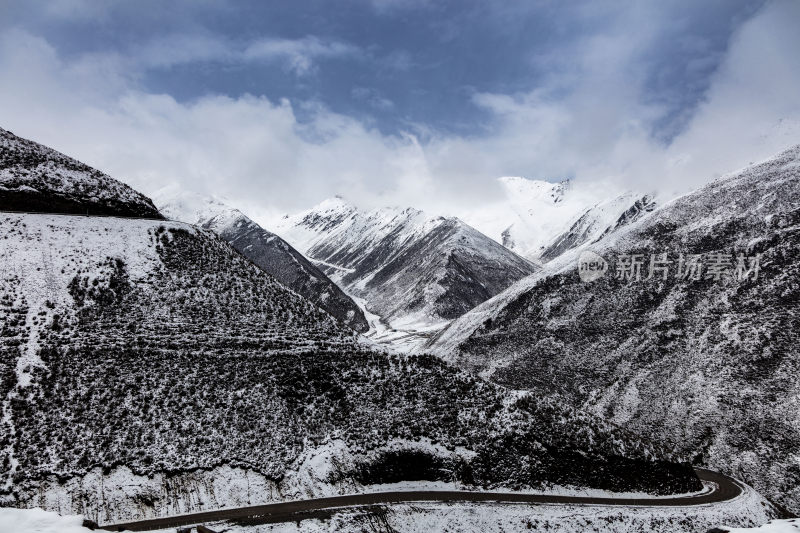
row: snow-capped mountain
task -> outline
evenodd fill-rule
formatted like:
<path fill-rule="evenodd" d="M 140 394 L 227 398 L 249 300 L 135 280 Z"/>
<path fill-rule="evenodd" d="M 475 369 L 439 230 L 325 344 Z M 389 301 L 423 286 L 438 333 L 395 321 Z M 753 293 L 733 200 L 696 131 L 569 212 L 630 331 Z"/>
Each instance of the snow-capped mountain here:
<path fill-rule="evenodd" d="M 460 371 L 431 356 L 398 357 L 367 350 L 352 331 L 253 264 L 212 231 L 179 222 L 111 216 L 0 213 L 0 442 L 0 504 L 82 514 L 96 523 L 361 490 L 367 485 L 409 480 L 447 481 L 469 487 L 545 487 L 553 484 L 661 494 L 693 492 L 702 488 L 694 472 L 668 451 L 634 437 L 592 415 L 562 406 L 554 399 L 511 392 Z M 122 205 L 118 214 L 129 213 L 112 191 L 104 191 L 109 205 Z"/>
<path fill-rule="evenodd" d="M 416 209 L 384 208 L 363 212 L 338 197 L 326 201 L 303 213 L 285 217 L 276 224 L 275 231 L 308 256 L 350 294 L 364 301 L 367 309 L 393 328 L 404 330 L 418 330 L 442 325 L 496 294 L 517 280 L 536 271 L 535 266 L 456 218 L 432 217 Z"/>
<path fill-rule="evenodd" d="M 552 236 L 582 209 L 587 207 L 585 199 L 569 194 L 572 184 L 567 180 L 555 183 L 538 180 L 530 180 L 520 177 L 505 177 L 498 180 L 503 188 L 510 208 L 509 217 L 503 223 L 505 227 L 501 233 L 503 245 L 523 256 L 532 259 L 538 259 L 539 253 Z"/>
<path fill-rule="evenodd" d="M 588 409 L 642 435 L 694 457 L 696 461 L 748 481 L 767 496 L 796 512 L 800 511 L 800 408 L 800 353 L 797 348 L 800 329 L 800 145 L 769 160 L 717 180 L 699 190 L 668 203 L 585 248 L 601 256 L 584 256 L 584 266 L 591 260 L 599 279 L 583 283 L 576 267 L 580 250 L 570 251 L 554 260 L 550 271 L 522 281 L 453 322 L 430 346 L 451 362 L 480 371 L 505 385 L 546 394 L 559 393 L 574 407 Z M 634 275 L 632 253 L 642 261 L 641 280 Z M 647 280 L 652 259 L 656 274 Z"/>
<path fill-rule="evenodd" d="M 608 201 L 597 203 L 583 212 L 567 230 L 553 238 L 540 254 L 539 259 L 543 261 L 550 261 L 568 251 L 593 242 L 637 220 L 649 212 L 655 209 L 656 204 L 650 195 L 640 196 L 634 193 L 628 192 Z"/>
<path fill-rule="evenodd" d="M 91 167 L 35 142 L 21 138 L 0 127 L 0 202 L 7 211 L 41 212 L 123 216 L 162 219 L 151 200 L 128 186 Z"/>
<path fill-rule="evenodd" d="M 537 263 L 544 263 L 573 247 L 595 240 L 603 235 L 633 220 L 628 211 L 651 210 L 656 205 L 652 197 L 620 189 L 612 184 L 593 184 L 566 180 L 556 183 L 519 177 L 503 177 L 498 180 L 504 194 L 504 199 L 471 211 L 465 218 L 467 222 L 521 256 Z"/>
<path fill-rule="evenodd" d="M 213 198 L 204 198 L 191 193 L 182 193 L 178 195 L 171 194 L 155 198 L 161 212 L 171 219 L 189 223 L 216 232 L 242 254 L 282 283 L 329 313 L 335 318 L 358 332 L 366 332 L 369 328 L 367 321 L 358 305 L 321 271 L 300 253 L 280 237 L 266 230 L 239 211 Z"/>

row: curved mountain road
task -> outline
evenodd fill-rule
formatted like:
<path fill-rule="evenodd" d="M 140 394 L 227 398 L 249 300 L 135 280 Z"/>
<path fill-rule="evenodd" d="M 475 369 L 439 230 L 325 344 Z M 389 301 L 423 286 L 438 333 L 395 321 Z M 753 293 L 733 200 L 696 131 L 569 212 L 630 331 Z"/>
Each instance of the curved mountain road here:
<path fill-rule="evenodd" d="M 310 518 L 329 517 L 334 511 L 352 507 L 419 502 L 482 502 L 505 503 L 597 505 L 651 507 L 683 507 L 721 502 L 733 499 L 742 494 L 742 485 L 734 479 L 719 473 L 703 469 L 695 469 L 699 479 L 715 484 L 714 490 L 698 494 L 670 497 L 648 498 L 601 497 L 492 492 L 450 491 L 400 491 L 357 494 L 275 503 L 257 506 L 201 512 L 170 517 L 149 519 L 103 526 L 107 531 L 144 531 L 230 520 L 246 523 L 267 523 L 292 522 Z"/>

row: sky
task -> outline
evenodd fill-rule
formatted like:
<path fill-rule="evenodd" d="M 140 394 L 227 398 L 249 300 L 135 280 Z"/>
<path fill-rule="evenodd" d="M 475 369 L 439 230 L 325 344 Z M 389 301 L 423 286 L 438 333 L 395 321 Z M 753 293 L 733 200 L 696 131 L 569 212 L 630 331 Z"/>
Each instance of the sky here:
<path fill-rule="evenodd" d="M 800 3 L 795 0 L 527 1 L 346 0 L 238 1 L 187 0 L 122 2 L 93 0 L 0 0 L 0 126 L 69 154 L 151 195 L 164 187 L 221 196 L 258 219 L 303 209 L 337 193 L 359 206 L 408 205 L 443 214 L 463 214 L 503 195 L 496 178 L 509 175 L 554 181 L 565 179 L 668 194 L 691 190 L 716 177 L 762 159 L 800 141 Z"/>

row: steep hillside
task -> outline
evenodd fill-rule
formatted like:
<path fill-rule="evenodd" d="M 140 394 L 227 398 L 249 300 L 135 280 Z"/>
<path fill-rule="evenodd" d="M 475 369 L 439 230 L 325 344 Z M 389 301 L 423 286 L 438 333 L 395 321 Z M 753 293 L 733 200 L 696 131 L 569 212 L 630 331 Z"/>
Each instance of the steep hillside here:
<path fill-rule="evenodd" d="M 535 271 L 534 266 L 456 218 L 431 217 L 415 209 L 385 208 L 363 213 L 340 198 L 325 201 L 307 212 L 283 219 L 275 230 L 314 261 L 351 294 L 365 301 L 367 309 L 395 328 L 418 329 L 447 322 L 501 291 L 515 281 Z"/>
<path fill-rule="evenodd" d="M 428 357 L 397 358 L 365 351 L 357 344 L 355 334 L 249 262 L 213 233 L 180 223 L 50 215 L 4 214 L 0 219 L 0 259 L 6 267 L 0 280 L 2 407 L 1 445 L 6 497 L 16 505 L 49 507 L 106 519 L 165 513 L 179 504 L 183 510 L 234 501 L 242 484 L 258 481 L 272 488 L 258 498 L 296 497 L 311 486 L 297 479 L 309 452 L 341 441 L 346 462 L 338 455 L 306 467 L 318 484 L 347 487 L 407 479 L 457 479 L 472 485 L 541 486 L 549 483 L 662 493 L 697 489 L 697 480 L 687 468 L 655 460 L 670 455 L 630 437 L 613 426 L 543 398 L 515 396 Z M 204 473 L 218 476 L 224 466 L 228 477 L 210 500 L 194 501 L 188 483 Z"/>
<path fill-rule="evenodd" d="M 282 283 L 326 311 L 342 323 L 361 333 L 365 332 L 370 328 L 360 307 L 322 272 L 300 253 L 278 236 L 264 229 L 239 211 L 216 200 L 197 197 L 188 193 L 175 197 L 159 199 L 159 207 L 166 216 L 214 231 L 241 253 L 261 268 L 275 277 Z"/>
<path fill-rule="evenodd" d="M 0 127 L 0 211 L 16 211 L 124 216 L 129 217 L 163 219 L 149 199 L 126 185 L 93 168 L 42 145 L 16 136 Z"/>
<path fill-rule="evenodd" d="M 768 496 L 797 512 L 800 508 L 800 380 L 800 353 L 797 349 L 800 320 L 800 145 L 764 163 L 718 180 L 651 213 L 589 247 L 610 263 L 608 272 L 592 282 L 581 282 L 576 268 L 577 252 L 557 259 L 558 272 L 524 280 L 453 323 L 431 344 L 450 361 L 482 371 L 498 382 L 547 394 L 557 392 L 571 405 L 595 412 L 630 430 L 693 457 L 695 461 L 739 476 Z M 630 274 L 631 254 L 642 254 L 642 279 L 617 278 L 615 272 Z M 660 269 L 648 280 L 651 255 L 668 253 L 667 276 Z M 741 254 L 744 275 L 759 255 L 759 275 L 735 276 Z M 689 265 L 694 259 L 702 266 L 697 280 Z"/>

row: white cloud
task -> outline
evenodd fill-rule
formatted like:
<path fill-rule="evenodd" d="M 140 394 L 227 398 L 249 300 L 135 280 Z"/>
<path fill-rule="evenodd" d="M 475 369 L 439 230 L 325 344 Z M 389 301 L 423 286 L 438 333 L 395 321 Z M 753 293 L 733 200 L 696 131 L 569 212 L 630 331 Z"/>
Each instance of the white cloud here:
<path fill-rule="evenodd" d="M 491 135 L 476 139 L 438 138 L 426 150 L 437 176 L 457 169 L 467 177 L 470 173 L 520 175 L 548 179 L 569 176 L 584 180 L 616 180 L 636 189 L 660 189 L 668 194 L 695 188 L 714 177 L 770 156 L 800 141 L 800 101 L 796 96 L 800 86 L 800 33 L 796 32 L 795 22 L 800 19 L 800 3 L 787 0 L 770 3 L 733 35 L 726 55 L 704 99 L 688 121 L 685 130 L 666 145 L 652 136 L 652 125 L 665 111 L 648 98 L 648 89 L 640 75 L 642 59 L 636 56 L 658 34 L 636 10 L 618 20 L 617 30 L 574 43 L 572 49 L 536 59 L 556 66 L 565 56 L 578 59 L 560 68 L 552 68 L 550 78 L 536 90 L 519 95 L 475 94 L 475 104 L 491 111 L 494 121 Z"/>
<path fill-rule="evenodd" d="M 318 58 L 356 57 L 359 53 L 359 49 L 351 45 L 336 41 L 327 41 L 314 37 L 307 37 L 299 40 L 277 39 L 262 39 L 254 42 L 247 46 L 242 55 L 246 60 L 272 60 L 276 59 L 286 61 L 290 69 L 300 75 L 308 73 L 314 65 L 313 61 Z"/>
<path fill-rule="evenodd" d="M 411 161 L 423 157 L 419 147 L 410 139 L 381 136 L 348 117 L 329 112 L 321 104 L 304 109 L 313 119 L 300 124 L 290 103 L 251 96 L 236 98 L 209 96 L 190 103 L 180 103 L 167 95 L 148 94 L 133 87 L 123 91 L 103 84 L 102 72 L 83 72 L 87 77 L 74 76 L 74 63 L 62 61 L 44 40 L 18 31 L 0 38 L 0 72 L 14 72 L 13 76 L 0 76 L 0 122 L 5 128 L 53 147 L 100 168 L 149 194 L 172 181 L 202 193 L 214 191 L 237 200 L 254 210 L 275 206 L 296 209 L 341 191 L 366 204 L 393 197 L 408 198 L 421 188 L 414 184 L 427 179 Z M 86 98 L 96 84 L 101 94 Z"/>
<path fill-rule="evenodd" d="M 173 34 L 154 39 L 133 48 L 127 56 L 116 54 L 95 54 L 89 57 L 96 61 L 103 59 L 116 62 L 119 70 L 134 73 L 150 69 L 158 69 L 193 63 L 213 63 L 242 64 L 262 62 L 274 62 L 284 65 L 286 69 L 298 75 L 305 75 L 313 72 L 319 59 L 343 58 L 357 58 L 363 55 L 358 47 L 340 41 L 320 39 L 314 36 L 296 39 L 260 38 L 240 43 L 215 35 L 199 33 L 191 34 Z"/>
<path fill-rule="evenodd" d="M 5 32 L 0 38 L 0 126 L 54 147 L 98 167 L 150 194 L 170 182 L 198 192 L 223 194 L 256 217 L 279 211 L 299 209 L 337 193 L 366 206 L 385 204 L 414 205 L 434 211 L 461 214 L 501 194 L 494 181 L 499 175 L 524 175 L 535 178 L 613 179 L 644 190 L 659 187 L 682 191 L 800 141 L 800 102 L 796 97 L 800 82 L 800 37 L 791 24 L 800 18 L 799 4 L 789 1 L 771 3 L 738 30 L 705 98 L 682 132 L 667 146 L 651 138 L 652 124 L 664 110 L 649 101 L 638 68 L 637 50 L 652 38 L 653 30 L 634 18 L 619 21 L 620 30 L 574 43 L 569 56 L 579 59 L 557 70 L 537 90 L 520 94 L 475 94 L 474 104 L 488 111 L 493 119 L 486 134 L 464 137 L 428 132 L 423 143 L 412 135 L 386 136 L 355 119 L 332 112 L 316 101 L 304 104 L 302 123 L 290 103 L 252 96 L 234 98 L 212 95 L 188 103 L 143 91 L 137 82 L 141 68 L 201 60 L 230 61 L 280 61 L 297 74 L 312 72 L 316 59 L 360 53 L 346 44 L 308 38 L 294 41 L 265 40 L 237 45 L 206 37 L 175 37 L 133 57 L 101 55 L 64 59 L 44 39 L 19 31 Z M 367 90 L 353 92 L 355 98 L 381 97 Z M 537 58 L 558 65 L 559 56 Z"/>

